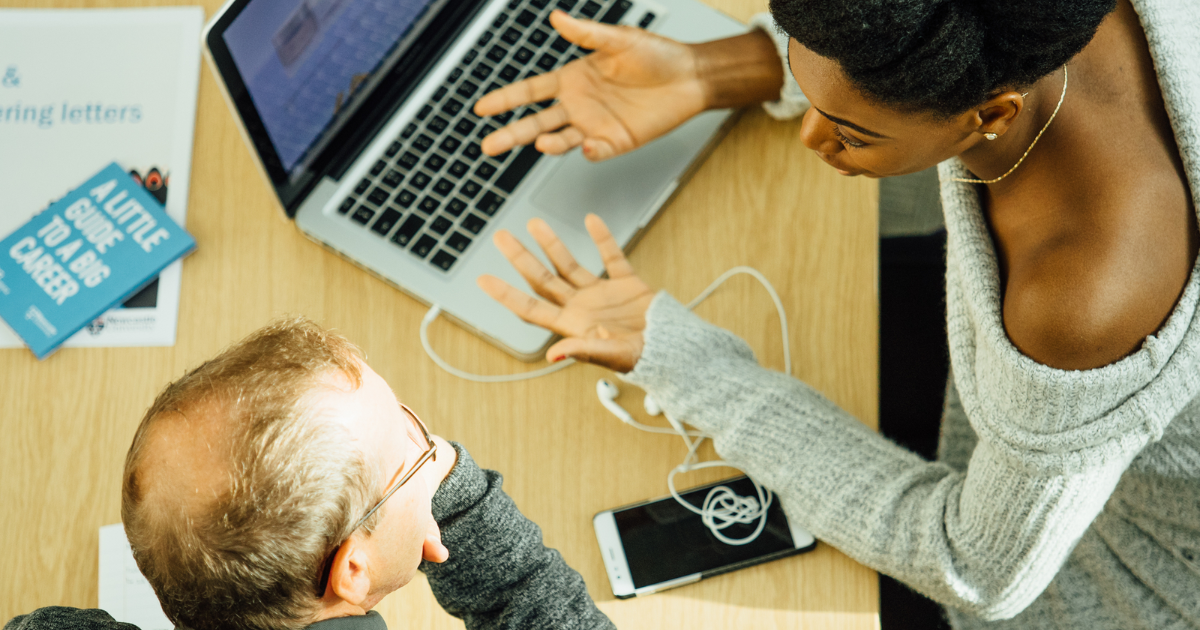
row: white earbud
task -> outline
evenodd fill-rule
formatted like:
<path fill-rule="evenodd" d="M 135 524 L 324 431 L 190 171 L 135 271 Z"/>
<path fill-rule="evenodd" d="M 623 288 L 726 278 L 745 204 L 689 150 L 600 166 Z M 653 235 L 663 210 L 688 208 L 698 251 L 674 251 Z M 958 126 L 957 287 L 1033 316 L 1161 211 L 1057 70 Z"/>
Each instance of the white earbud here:
<path fill-rule="evenodd" d="M 633 417 L 615 401 L 620 392 L 618 388 L 612 383 L 606 379 L 601 379 L 597 382 L 596 391 L 599 399 L 603 406 L 625 423 L 633 425 L 637 424 Z"/>
<path fill-rule="evenodd" d="M 604 407 L 628 425 L 649 432 L 681 435 L 688 446 L 688 454 L 683 463 L 669 473 L 667 483 L 671 494 L 680 505 L 700 516 L 703 524 L 720 540 L 729 545 L 740 545 L 749 543 L 757 539 L 767 522 L 767 511 L 773 499 L 771 492 L 752 480 L 758 497 L 741 497 L 724 485 L 711 488 L 701 509 L 683 499 L 675 489 L 674 478 L 677 473 L 686 473 L 698 469 L 718 467 L 730 467 L 728 463 L 719 460 L 696 462 L 696 452 L 702 441 L 709 437 L 698 431 L 690 430 L 674 419 L 666 416 L 673 429 L 644 425 L 633 418 L 616 400 L 620 393 L 616 385 L 606 379 L 599 379 L 596 385 L 597 396 Z M 747 537 L 736 539 L 726 536 L 721 530 L 734 523 L 749 524 L 758 521 L 756 529 Z M 643 400 L 647 413 L 654 415 L 662 414 L 662 409 L 653 398 L 647 395 Z"/>
<path fill-rule="evenodd" d="M 639 422 L 615 400 L 620 393 L 616 385 L 606 379 L 602 379 L 597 382 L 596 389 L 597 395 L 602 405 L 623 422 L 641 430 L 655 433 L 672 434 L 680 433 L 692 437 L 699 437 L 703 435 L 701 432 L 686 428 L 671 418 L 666 418 L 673 428 L 658 427 L 646 425 Z M 663 410 L 651 396 L 646 396 L 644 400 L 644 406 L 648 414 L 655 416 L 663 414 Z"/>

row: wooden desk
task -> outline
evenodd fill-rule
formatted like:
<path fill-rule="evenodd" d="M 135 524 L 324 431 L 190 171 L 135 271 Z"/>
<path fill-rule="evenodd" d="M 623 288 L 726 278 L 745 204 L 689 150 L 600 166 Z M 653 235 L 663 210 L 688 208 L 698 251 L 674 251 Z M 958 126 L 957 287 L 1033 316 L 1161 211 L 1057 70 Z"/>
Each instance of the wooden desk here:
<path fill-rule="evenodd" d="M 46 605 L 97 606 L 98 526 L 119 521 L 119 481 L 126 449 L 143 412 L 166 382 L 270 320 L 285 314 L 303 314 L 341 331 L 365 350 L 371 364 L 438 434 L 465 443 L 481 465 L 503 471 L 508 493 L 586 580 L 599 606 L 622 628 L 876 628 L 876 575 L 824 544 L 811 553 L 738 572 L 648 598 L 617 602 L 611 595 L 591 528 L 591 516 L 602 509 L 665 494 L 665 475 L 686 452 L 677 438 L 641 433 L 618 422 L 595 399 L 594 384 L 606 371 L 581 365 L 539 380 L 502 385 L 467 383 L 440 370 L 422 353 L 416 329 L 427 308 L 302 237 L 278 212 L 273 195 L 261 181 L 208 68 L 202 70 L 188 226 L 199 248 L 184 264 L 178 342 L 173 348 L 65 349 L 40 363 L 26 350 L 0 350 L 0 535 L 6 544 L 0 556 L 0 622 Z M 687 301 L 732 265 L 754 265 L 776 285 L 788 313 L 796 374 L 874 427 L 877 409 L 876 185 L 866 179 L 844 179 L 798 143 L 799 123 L 777 123 L 755 108 L 746 114 L 632 253 L 631 260 L 647 281 Z M 782 368 L 777 319 L 769 298 L 753 280 L 739 276 L 698 309 L 703 316 L 745 337 L 765 364 Z M 443 320 L 431 328 L 432 343 L 450 362 L 476 373 L 505 373 L 530 368 Z M 391 627 L 460 628 L 459 622 L 441 611 L 420 578 L 380 606 Z M 763 0 L 711 0 L 713 5 L 743 20 L 766 7 Z M 44 6 L 150 5 L 157 2 L 2 0 L 5 5 Z M 641 418 L 640 394 L 628 385 L 619 401 Z M 221 0 L 204 0 L 210 17 Z"/>

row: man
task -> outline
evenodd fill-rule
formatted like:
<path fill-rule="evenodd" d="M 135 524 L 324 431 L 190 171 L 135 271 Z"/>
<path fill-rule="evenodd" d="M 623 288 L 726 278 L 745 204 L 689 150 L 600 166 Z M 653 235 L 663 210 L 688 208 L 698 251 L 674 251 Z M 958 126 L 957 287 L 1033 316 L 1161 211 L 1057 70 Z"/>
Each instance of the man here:
<path fill-rule="evenodd" d="M 542 546 L 539 528 L 523 517 L 502 490 L 500 474 L 479 469 L 464 448 L 431 435 L 416 414 L 400 402 L 349 341 L 302 318 L 275 323 L 251 335 L 166 387 L 146 413 L 126 457 L 121 514 L 138 566 L 154 588 L 166 613 L 177 625 L 192 628 L 311 629 L 387 628 L 373 606 L 423 570 L 441 606 L 473 628 L 612 628 L 611 622 L 595 607 L 582 580 L 555 551 Z M 52 608 L 14 619 L 5 628 L 72 627 L 129 628 L 96 611 Z"/>

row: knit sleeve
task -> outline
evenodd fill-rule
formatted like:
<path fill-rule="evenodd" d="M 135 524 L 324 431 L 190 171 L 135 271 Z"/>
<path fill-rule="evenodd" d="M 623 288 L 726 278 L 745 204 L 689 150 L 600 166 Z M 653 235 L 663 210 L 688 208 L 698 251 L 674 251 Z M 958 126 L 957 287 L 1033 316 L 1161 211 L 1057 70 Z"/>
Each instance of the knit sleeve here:
<path fill-rule="evenodd" d="M 940 427 L 937 460 L 959 471 L 965 471 L 979 438 L 969 423 L 951 373 L 947 383 L 942 420 Z"/>
<path fill-rule="evenodd" d="M 442 607 L 449 613 L 463 619 L 468 630 L 494 630 L 550 628 L 572 630 L 612 630 L 613 624 L 594 604 L 580 575 L 568 566 L 558 551 L 544 546 L 540 528 L 524 516 L 502 488 L 503 479 L 498 472 L 481 469 L 462 445 L 451 442 L 458 454 L 457 462 L 432 499 L 432 513 L 441 530 L 442 540 L 451 554 L 445 563 L 422 562 L 420 568 L 427 576 L 431 590 Z"/>
<path fill-rule="evenodd" d="M 1043 591 L 1111 493 L 1129 459 L 1117 460 L 1071 472 L 1032 471 L 1004 458 L 982 433 L 964 471 L 942 462 L 929 462 L 883 438 L 802 382 L 786 375 L 760 367 L 746 344 L 728 332 L 704 322 L 666 294 L 658 294 L 649 309 L 644 353 L 633 371 L 621 377 L 651 393 L 669 415 L 712 434 L 717 453 L 778 494 L 789 518 L 861 563 L 892 576 L 944 604 L 985 619 L 1008 619 L 1023 610 Z"/>
<path fill-rule="evenodd" d="M 781 88 L 779 99 L 762 103 L 764 110 L 772 117 L 779 120 L 788 120 L 801 115 L 809 108 L 810 104 L 800 88 L 791 72 L 788 60 L 788 45 L 789 37 L 780 30 L 769 13 L 760 13 L 753 16 L 750 21 L 751 26 L 761 29 L 772 38 L 778 51 L 783 69 L 784 82 Z"/>

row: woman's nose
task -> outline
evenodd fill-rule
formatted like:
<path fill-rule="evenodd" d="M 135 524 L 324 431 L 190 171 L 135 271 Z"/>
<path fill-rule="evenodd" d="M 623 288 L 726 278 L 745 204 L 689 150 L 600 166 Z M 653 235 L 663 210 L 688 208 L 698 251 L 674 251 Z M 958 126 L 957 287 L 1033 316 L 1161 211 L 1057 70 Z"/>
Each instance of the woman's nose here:
<path fill-rule="evenodd" d="M 832 123 L 826 119 L 814 108 L 810 108 L 803 116 L 800 134 L 801 141 L 807 148 L 827 156 L 836 154 L 845 149 L 832 132 Z"/>

